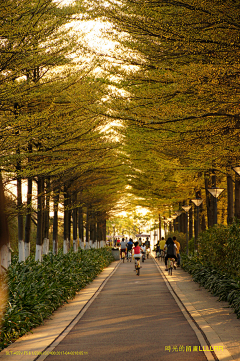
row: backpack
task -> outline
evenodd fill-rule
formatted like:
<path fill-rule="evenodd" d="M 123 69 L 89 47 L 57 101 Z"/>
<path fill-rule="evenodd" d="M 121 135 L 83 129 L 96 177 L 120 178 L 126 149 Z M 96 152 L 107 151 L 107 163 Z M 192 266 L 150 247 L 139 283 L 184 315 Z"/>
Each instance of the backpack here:
<path fill-rule="evenodd" d="M 174 243 L 172 244 L 168 244 L 167 249 L 167 254 L 170 255 L 175 255 L 176 257 L 176 248 Z"/>

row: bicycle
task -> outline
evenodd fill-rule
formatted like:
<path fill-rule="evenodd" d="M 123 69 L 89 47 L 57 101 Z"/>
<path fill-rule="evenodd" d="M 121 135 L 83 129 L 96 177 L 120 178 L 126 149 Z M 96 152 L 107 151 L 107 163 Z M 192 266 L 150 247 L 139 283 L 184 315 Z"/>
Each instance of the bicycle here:
<path fill-rule="evenodd" d="M 174 267 L 174 265 L 175 259 L 173 258 L 168 258 L 167 262 L 168 270 L 168 275 L 172 275 L 172 271 Z"/>
<path fill-rule="evenodd" d="M 139 277 L 140 273 L 140 267 L 141 269 L 140 262 L 140 258 L 135 258 L 135 265 L 136 275 L 138 275 Z"/>
<path fill-rule="evenodd" d="M 163 262 L 165 258 L 165 252 L 166 251 L 162 250 L 161 251 L 160 257 Z"/>
<path fill-rule="evenodd" d="M 126 256 L 125 251 L 124 249 L 121 249 L 121 258 L 123 261 L 124 264 L 125 256 Z"/>
<path fill-rule="evenodd" d="M 127 261 L 129 262 L 130 261 L 131 263 L 132 257 L 132 251 L 130 250 L 128 250 L 127 255 Z"/>

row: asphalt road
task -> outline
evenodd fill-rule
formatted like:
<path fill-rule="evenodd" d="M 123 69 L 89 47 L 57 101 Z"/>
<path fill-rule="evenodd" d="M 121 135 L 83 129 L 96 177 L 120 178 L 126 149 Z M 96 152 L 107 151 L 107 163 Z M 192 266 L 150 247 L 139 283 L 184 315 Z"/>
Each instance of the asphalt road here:
<path fill-rule="evenodd" d="M 193 330 L 186 320 L 168 289 L 153 260 L 149 258 L 143 265 L 140 276 L 135 275 L 133 262 L 123 263 L 109 280 L 80 320 L 70 332 L 54 350 L 57 355 L 50 355 L 45 359 L 49 361 L 82 360 L 87 359 L 93 361 L 139 361 L 143 360 L 180 361 L 204 361 L 206 357 Z"/>

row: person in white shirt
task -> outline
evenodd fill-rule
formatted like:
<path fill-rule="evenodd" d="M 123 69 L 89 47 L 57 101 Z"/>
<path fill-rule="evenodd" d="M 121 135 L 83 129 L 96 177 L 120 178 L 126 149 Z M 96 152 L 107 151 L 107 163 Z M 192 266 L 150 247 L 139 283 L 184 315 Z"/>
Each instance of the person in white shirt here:
<path fill-rule="evenodd" d="M 141 247 L 141 250 L 143 255 L 142 258 L 142 262 L 143 260 L 143 263 L 146 258 L 146 247 L 144 242 Z"/>
<path fill-rule="evenodd" d="M 126 255 L 127 241 L 126 243 L 123 237 L 122 240 L 120 244 L 121 254 L 121 260 L 122 258 L 122 254 L 125 253 Z"/>

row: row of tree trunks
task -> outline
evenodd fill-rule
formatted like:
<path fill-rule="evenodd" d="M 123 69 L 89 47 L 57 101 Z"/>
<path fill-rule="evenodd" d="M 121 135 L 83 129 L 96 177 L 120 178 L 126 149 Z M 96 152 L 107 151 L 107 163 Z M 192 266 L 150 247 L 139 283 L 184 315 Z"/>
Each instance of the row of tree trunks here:
<path fill-rule="evenodd" d="M 95 212 L 90 206 L 85 208 L 85 213 L 78 203 L 78 196 L 77 192 L 71 194 L 70 189 L 65 185 L 63 190 L 64 202 L 64 231 L 63 252 L 67 253 L 70 247 L 71 233 L 72 231 L 74 251 L 77 251 L 78 244 L 85 240 L 88 248 L 93 243 L 102 241 L 106 242 L 106 215 L 100 212 Z M 45 178 L 40 175 L 37 179 L 37 228 L 36 245 L 35 260 L 41 262 L 43 255 L 49 253 L 50 206 L 50 201 L 53 200 L 53 250 L 54 255 L 58 253 L 58 221 L 60 190 L 57 188 L 54 189 L 52 195 L 50 178 Z M 17 164 L 18 171 L 17 182 L 17 199 L 18 221 L 19 262 L 25 261 L 29 257 L 30 253 L 31 224 L 32 220 L 32 204 L 33 180 L 30 176 L 28 180 L 28 187 L 26 208 L 25 215 L 25 236 L 23 226 L 24 214 L 22 196 L 22 180 L 20 175 L 21 169 L 21 165 L 19 161 Z M 85 226 L 84 223 L 84 212 L 85 214 Z"/>

